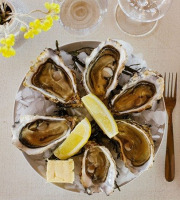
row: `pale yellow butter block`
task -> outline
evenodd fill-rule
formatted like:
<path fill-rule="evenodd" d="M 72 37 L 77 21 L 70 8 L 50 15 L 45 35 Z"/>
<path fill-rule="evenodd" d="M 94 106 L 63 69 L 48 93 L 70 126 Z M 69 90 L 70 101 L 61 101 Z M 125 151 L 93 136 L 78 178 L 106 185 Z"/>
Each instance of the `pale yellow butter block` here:
<path fill-rule="evenodd" d="M 47 180 L 48 182 L 61 183 L 73 183 L 74 181 L 74 163 L 73 159 L 68 159 L 70 160 L 48 160 L 47 166 L 47 170 L 46 174 Z"/>

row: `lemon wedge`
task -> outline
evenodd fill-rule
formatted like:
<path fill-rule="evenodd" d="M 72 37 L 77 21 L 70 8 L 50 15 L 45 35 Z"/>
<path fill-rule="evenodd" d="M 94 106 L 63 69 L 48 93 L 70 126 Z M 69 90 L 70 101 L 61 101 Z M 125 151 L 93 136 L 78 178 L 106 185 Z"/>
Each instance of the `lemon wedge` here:
<path fill-rule="evenodd" d="M 71 157 L 77 153 L 87 142 L 91 134 L 91 125 L 88 119 L 86 118 L 79 122 L 74 129 L 62 144 L 56 149 L 55 148 L 54 154 L 57 158 L 62 159 L 67 159 Z"/>
<path fill-rule="evenodd" d="M 82 96 L 82 101 L 84 104 L 86 108 L 89 112 L 96 122 L 107 136 L 110 138 L 114 137 L 117 133 L 118 135 L 118 128 L 116 123 L 112 115 L 105 105 L 104 104 L 98 97 L 93 94 L 89 94 L 83 97 Z"/>

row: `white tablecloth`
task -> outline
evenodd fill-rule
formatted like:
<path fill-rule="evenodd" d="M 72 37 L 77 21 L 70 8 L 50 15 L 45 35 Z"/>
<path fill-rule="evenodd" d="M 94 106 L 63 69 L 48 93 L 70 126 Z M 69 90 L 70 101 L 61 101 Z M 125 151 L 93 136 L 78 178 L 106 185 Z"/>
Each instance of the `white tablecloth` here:
<path fill-rule="evenodd" d="M 48 183 L 35 172 L 28 163 L 21 152 L 11 144 L 11 126 L 13 122 L 13 110 L 15 94 L 25 74 L 28 70 L 30 65 L 45 47 L 55 47 L 55 40 L 57 39 L 61 45 L 76 41 L 87 40 L 104 40 L 109 37 L 121 39 L 130 42 L 133 46 L 136 52 L 142 52 L 148 64 L 148 66 L 164 74 L 164 72 L 177 72 L 180 77 L 180 0 L 174 1 L 168 13 L 158 24 L 154 32 L 147 36 L 140 38 L 131 37 L 121 32 L 116 25 L 114 13 L 117 2 L 116 0 L 109 0 L 109 10 L 102 24 L 91 34 L 85 37 L 81 37 L 69 34 L 57 23 L 49 32 L 41 34 L 32 40 L 30 39 L 17 49 L 17 54 L 14 58 L 6 59 L 0 56 L 0 200 L 58 200 L 62 199 L 67 200 L 83 200 L 92 198 L 102 200 L 108 199 L 139 200 L 176 200 L 180 198 L 180 135 L 179 131 L 180 107 L 179 101 L 180 96 L 178 91 L 177 105 L 173 117 L 175 148 L 176 174 L 174 182 L 168 183 L 164 177 L 164 163 L 165 157 L 166 137 L 164 138 L 153 167 L 135 180 L 121 188 L 121 192 L 115 191 L 110 197 L 106 197 L 105 194 L 96 194 L 91 196 L 69 192 Z M 42 7 L 45 0 L 22 0 L 26 3 L 29 10 Z M 177 82 L 180 83 L 180 78 Z"/>

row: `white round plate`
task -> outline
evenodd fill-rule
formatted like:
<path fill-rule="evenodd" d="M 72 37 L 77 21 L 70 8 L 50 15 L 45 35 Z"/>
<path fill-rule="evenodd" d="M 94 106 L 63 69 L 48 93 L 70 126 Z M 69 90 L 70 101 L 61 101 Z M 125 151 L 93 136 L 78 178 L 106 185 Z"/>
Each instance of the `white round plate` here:
<path fill-rule="evenodd" d="M 150 130 L 151 128 L 152 135 L 155 145 L 155 155 L 156 155 L 162 141 L 164 133 L 165 133 L 166 125 L 166 112 L 165 108 L 164 99 L 162 98 L 159 102 L 154 104 L 152 109 L 147 111 L 143 111 L 143 112 L 137 114 L 133 114 L 133 119 L 138 122 L 142 124 L 149 124 L 151 125 Z M 47 155 L 43 155 L 46 157 L 38 156 L 30 156 L 24 153 L 23 153 L 25 157 L 29 163 L 34 169 L 35 171 L 43 177 L 46 178 L 46 159 L 44 159 L 48 157 L 48 151 Z M 75 162 L 75 182 L 72 186 L 72 184 L 55 184 L 58 186 L 65 189 L 77 192 L 84 192 L 84 188 L 82 186 L 79 182 L 79 171 L 81 167 L 80 164 L 81 157 L 82 156 L 73 158 Z M 138 174 L 134 175 L 125 167 L 123 162 L 122 161 L 118 161 L 118 170 L 120 174 L 116 180 L 117 184 L 120 186 L 126 184 L 134 179 L 140 175 L 143 171 Z M 84 47 L 92 47 L 94 48 L 98 46 L 99 42 L 95 41 L 83 41 L 81 42 L 77 42 L 65 45 L 60 47 L 60 50 L 64 50 L 64 51 L 68 52 L 83 48 Z M 122 44 L 125 48 L 128 47 L 128 59 L 133 59 L 137 60 L 136 57 L 142 57 L 142 55 L 135 55 L 131 46 L 131 45 L 123 41 L 121 41 Z M 14 113 L 14 120 L 15 120 L 17 113 L 18 102 L 16 101 L 15 100 Z M 18 92 L 22 90 L 23 90 L 24 87 L 22 83 L 21 85 Z M 140 58 L 144 64 L 144 66 L 146 66 L 146 62 L 141 58 Z"/>

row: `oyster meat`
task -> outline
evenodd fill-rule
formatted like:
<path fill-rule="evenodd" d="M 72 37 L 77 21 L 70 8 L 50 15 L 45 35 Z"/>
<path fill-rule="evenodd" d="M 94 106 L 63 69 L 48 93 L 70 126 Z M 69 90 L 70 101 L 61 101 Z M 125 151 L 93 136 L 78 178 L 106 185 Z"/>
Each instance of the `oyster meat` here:
<path fill-rule="evenodd" d="M 85 70 L 83 74 L 83 83 L 85 88 L 88 93 L 92 93 L 99 97 L 102 100 L 107 99 L 113 89 L 115 89 L 118 83 L 118 78 L 124 68 L 125 63 L 126 59 L 126 51 L 118 41 L 114 41 L 114 40 L 109 39 L 106 41 L 101 43 L 98 47 L 94 49 L 90 55 L 86 58 L 85 65 Z"/>
<path fill-rule="evenodd" d="M 24 82 L 24 86 L 26 86 L 36 90 L 40 92 L 47 98 L 52 101 L 56 103 L 61 103 L 65 106 L 68 105 L 72 106 L 77 107 L 81 106 L 80 99 L 77 88 L 76 80 L 74 72 L 67 67 L 64 63 L 62 59 L 58 54 L 57 52 L 51 49 L 45 49 L 38 58 L 36 64 L 32 66 L 30 70 L 27 74 Z"/>
<path fill-rule="evenodd" d="M 104 191 L 107 195 L 111 194 L 114 190 L 115 184 L 115 179 L 117 174 L 115 161 L 114 160 L 110 152 L 106 147 L 102 146 L 100 146 L 94 142 L 88 142 L 86 146 L 86 150 L 83 157 L 82 163 L 81 182 L 82 184 L 85 188 L 87 193 L 90 194 L 97 192 Z"/>
<path fill-rule="evenodd" d="M 154 102 L 162 98 L 163 97 L 164 85 L 164 80 L 162 76 L 156 72 L 155 72 L 147 70 L 145 71 L 134 75 L 127 84 L 123 87 L 121 92 L 113 97 L 110 103 L 111 111 L 116 114 L 123 114 L 135 112 L 140 112 L 146 109 L 151 108 Z"/>
<path fill-rule="evenodd" d="M 154 155 L 154 145 L 150 131 L 148 127 L 146 126 L 141 125 L 134 121 L 130 120 L 116 120 L 119 132 L 114 138 L 115 140 L 119 142 L 120 146 L 121 153 L 121 157 L 124 162 L 126 167 L 129 168 L 132 173 L 135 173 L 140 172 L 146 170 L 153 165 Z"/>
<path fill-rule="evenodd" d="M 76 118 L 70 117 L 64 118 L 56 117 L 34 116 L 30 115 L 26 115 L 22 117 L 21 117 L 19 123 L 15 124 L 15 126 L 12 130 L 13 136 L 12 143 L 27 154 L 32 155 L 40 154 L 51 148 L 53 148 L 67 137 L 70 133 L 76 122 Z"/>

